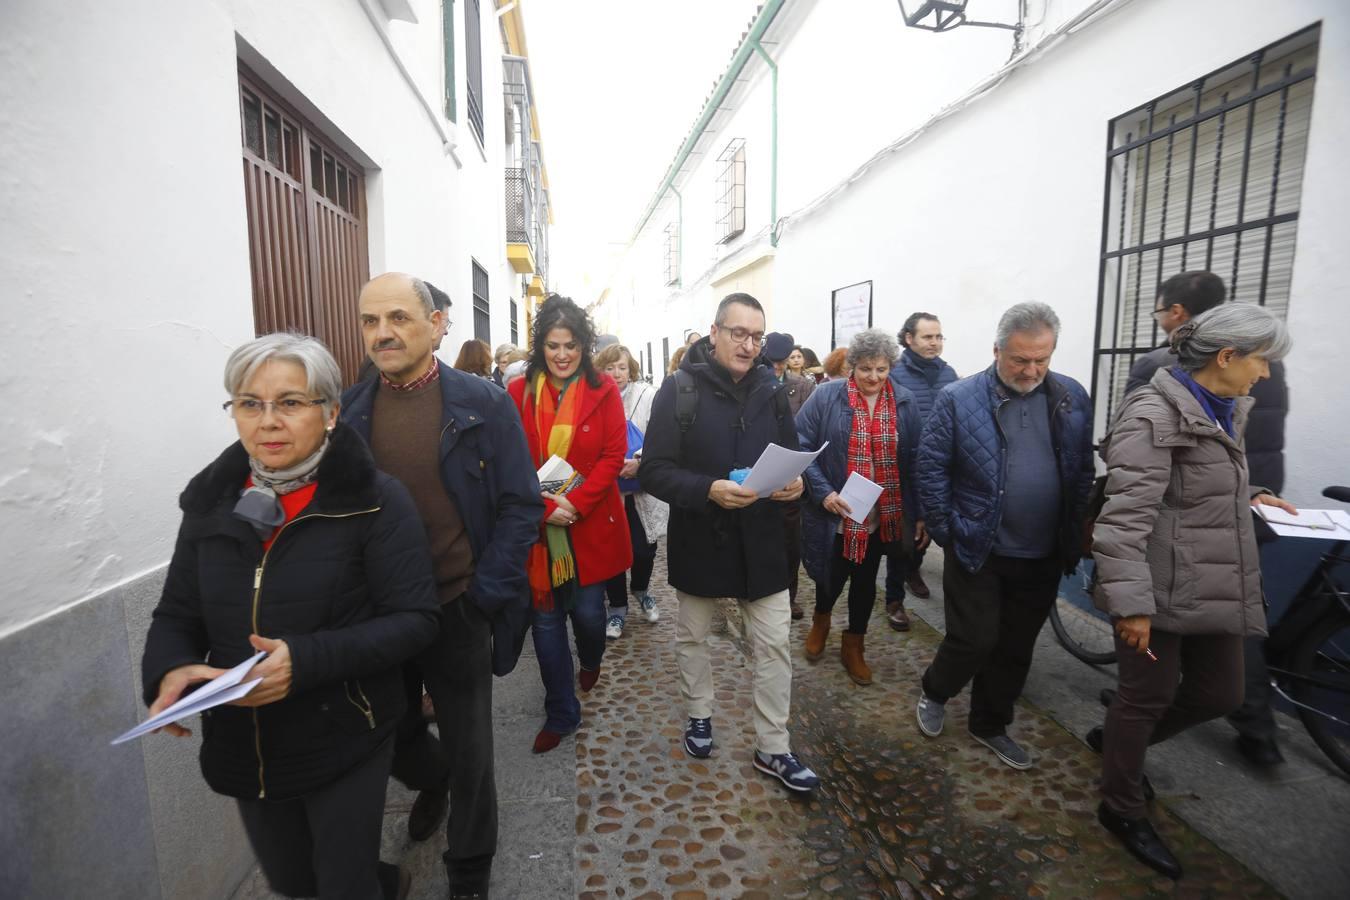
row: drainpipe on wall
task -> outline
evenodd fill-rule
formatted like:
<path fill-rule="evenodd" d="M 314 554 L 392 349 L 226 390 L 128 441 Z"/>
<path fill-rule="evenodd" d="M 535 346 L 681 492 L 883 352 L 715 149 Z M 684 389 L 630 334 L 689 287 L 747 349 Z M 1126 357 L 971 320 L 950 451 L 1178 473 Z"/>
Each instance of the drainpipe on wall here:
<path fill-rule="evenodd" d="M 777 190 L 778 164 L 778 67 L 765 50 L 757 36 L 753 41 L 753 46 L 769 68 L 771 75 L 771 191 L 770 195 L 771 211 L 770 245 L 776 248 L 778 241 Z"/>
<path fill-rule="evenodd" d="M 683 230 L 682 195 L 672 182 L 670 189 L 675 195 L 677 199 L 677 276 L 676 287 L 682 287 L 683 283 L 682 275 L 684 260 L 682 250 Z"/>

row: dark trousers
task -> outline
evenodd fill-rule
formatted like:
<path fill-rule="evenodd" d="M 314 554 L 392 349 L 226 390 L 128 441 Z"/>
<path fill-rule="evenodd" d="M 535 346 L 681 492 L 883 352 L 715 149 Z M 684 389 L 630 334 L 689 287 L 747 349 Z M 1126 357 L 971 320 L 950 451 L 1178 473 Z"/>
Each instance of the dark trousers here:
<path fill-rule="evenodd" d="M 1014 717 L 1014 704 L 1022 692 L 1034 653 L 1034 643 L 1056 598 L 1062 567 L 1058 558 L 1024 559 L 991 555 L 978 573 L 968 573 L 949 551 L 944 560 L 943 582 L 946 634 L 922 681 L 925 695 L 943 704 L 973 680 L 968 728 L 972 734 L 981 737 L 1001 736 Z"/>
<path fill-rule="evenodd" d="M 436 640 L 414 660 L 433 702 L 440 739 L 432 735 L 421 715 L 420 690 L 405 670 L 405 687 L 409 693 L 408 711 L 400 724 L 392 770 L 393 776 L 410 789 L 438 791 L 448 787 L 451 801 L 446 826 L 448 848 L 443 858 L 451 875 L 472 882 L 478 873 L 488 869 L 497 844 L 498 814 L 494 769 L 492 694 L 491 631 L 489 620 L 464 595 L 440 606 L 440 626 Z"/>
<path fill-rule="evenodd" d="M 1265 656 L 1265 638 L 1260 636 L 1245 638 L 1244 651 L 1244 693 L 1242 705 L 1228 716 L 1228 721 L 1242 736 L 1261 741 L 1272 741 L 1276 738 L 1277 728 L 1272 707 L 1273 693 Z"/>
<path fill-rule="evenodd" d="M 877 533 L 869 537 L 864 558 L 861 563 L 854 563 L 845 558 L 843 552 L 843 536 L 837 533 L 834 538 L 827 584 L 816 584 L 815 614 L 830 614 L 847 581 L 849 587 L 848 600 L 848 633 L 865 635 L 876 597 L 876 579 L 885 546 Z"/>
<path fill-rule="evenodd" d="M 790 603 L 795 603 L 799 587 L 799 577 L 802 554 L 802 509 L 801 501 L 783 504 L 787 549 L 787 560 L 789 575 L 788 591 Z"/>
<path fill-rule="evenodd" d="M 237 800 L 243 824 L 258 861 L 272 889 L 288 897 L 350 898 L 356 900 L 396 897 L 397 867 L 379 862 L 385 793 L 395 743 L 392 739 L 385 742 L 371 757 L 329 784 L 305 796 L 285 801 Z"/>
<path fill-rule="evenodd" d="M 629 573 L 619 573 L 605 583 L 605 594 L 610 610 L 627 607 L 629 590 L 634 594 L 646 592 L 649 588 L 657 550 L 656 542 L 649 542 L 645 529 L 637 512 L 633 494 L 627 494 L 624 499 L 633 554 L 633 562 Z"/>
<path fill-rule="evenodd" d="M 898 545 L 886 553 L 885 603 L 902 602 L 906 595 L 905 580 L 919 571 L 928 548 L 921 551 L 915 549 L 907 556 Z"/>
<path fill-rule="evenodd" d="M 580 587 L 576 594 L 573 609 L 567 612 L 557 603 L 551 611 L 531 610 L 531 632 L 545 694 L 546 728 L 558 734 L 570 734 L 579 727 L 581 708 L 576 694 L 571 648 L 569 644 L 567 623 L 570 618 L 579 664 L 584 670 L 595 671 L 600 669 L 606 647 L 605 628 L 604 584 L 597 583 Z"/>
<path fill-rule="evenodd" d="M 1119 683 L 1117 697 L 1105 716 L 1101 793 L 1106 806 L 1124 818 L 1142 818 L 1146 811 L 1142 787 L 1142 772 L 1147 746 L 1167 739 L 1191 726 L 1228 714 L 1243 701 L 1243 637 L 1223 635 L 1179 635 L 1153 630 L 1148 641 L 1156 662 L 1116 639 Z"/>

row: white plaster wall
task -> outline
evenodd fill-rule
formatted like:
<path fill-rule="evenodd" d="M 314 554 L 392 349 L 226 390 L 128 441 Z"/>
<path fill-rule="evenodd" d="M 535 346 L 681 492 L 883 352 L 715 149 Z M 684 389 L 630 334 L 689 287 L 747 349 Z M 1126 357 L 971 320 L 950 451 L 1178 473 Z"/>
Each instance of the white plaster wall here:
<path fill-rule="evenodd" d="M 1350 8 L 1333 0 L 1302 0 L 1276 5 L 1257 2 L 1134 0 L 1070 37 L 966 109 L 937 124 L 808 216 L 793 215 L 885 144 L 911 130 L 1004 64 L 1010 44 L 1002 32 L 894 33 L 898 9 L 870 1 L 843 23 L 830 3 L 812 7 L 800 29 L 776 49 L 780 67 L 780 215 L 789 217 L 774 262 L 772 330 L 785 330 L 819 351 L 829 349 L 830 291 L 863 280 L 873 280 L 875 324 L 896 329 L 908 313 L 920 308 L 941 314 L 948 339 L 946 357 L 965 375 L 988 365 L 996 319 L 1006 306 L 1026 298 L 1050 302 L 1060 314 L 1064 332 L 1055 367 L 1087 384 L 1090 379 L 1095 321 L 1106 125 L 1110 119 L 1315 22 L 1323 21 L 1313 120 L 1306 163 L 1289 324 L 1297 348 L 1287 364 L 1294 407 L 1287 428 L 1289 476 L 1286 493 L 1298 503 L 1314 502 L 1322 485 L 1347 481 L 1344 414 L 1350 388 L 1326 378 L 1350 319 L 1350 308 L 1340 298 L 1350 284 L 1343 216 L 1350 203 L 1350 183 L 1342 165 L 1350 105 Z M 685 291 L 660 291 L 663 309 L 696 310 L 714 301 L 696 281 L 703 271 L 686 189 Z M 1033 41 L 1088 7 L 1086 0 L 1032 4 L 1029 32 Z M 745 118 L 768 103 L 761 63 L 735 116 Z M 648 256 L 664 222 L 658 213 L 634 247 L 633 260 Z M 655 284 L 662 274 L 658 260 L 634 269 L 634 278 Z M 750 183 L 768 180 L 751 155 Z M 669 316 L 638 318 L 669 330 Z"/>
<path fill-rule="evenodd" d="M 241 179 L 236 38 L 261 55 L 270 71 L 303 96 L 331 126 L 330 138 L 373 165 L 368 174 L 371 272 L 402 269 L 425 276 L 452 293 L 455 325 L 442 350 L 450 358 L 472 331 L 470 256 L 489 268 L 492 287 L 494 343 L 507 339 L 507 297 L 519 288 L 505 267 L 501 164 L 503 140 L 499 30 L 490 4 L 483 4 L 485 145 L 480 149 L 464 120 L 462 67 L 458 167 L 356 0 L 219 0 L 189 4 L 163 0 L 42 2 L 13 0 L 0 6 L 0 203 L 0 293 L 13 326 L 3 334 L 5 410 L 0 415 L 0 535 L 11 563 L 0 577 L 0 634 L 166 563 L 178 521 L 176 498 L 186 481 L 234 438 L 230 421 L 219 411 L 221 370 L 228 351 L 253 335 L 247 231 Z M 393 24 L 433 110 L 441 109 L 439 5 L 420 1 L 421 25 Z M 463 65 L 463 21 L 459 21 L 456 58 Z"/>

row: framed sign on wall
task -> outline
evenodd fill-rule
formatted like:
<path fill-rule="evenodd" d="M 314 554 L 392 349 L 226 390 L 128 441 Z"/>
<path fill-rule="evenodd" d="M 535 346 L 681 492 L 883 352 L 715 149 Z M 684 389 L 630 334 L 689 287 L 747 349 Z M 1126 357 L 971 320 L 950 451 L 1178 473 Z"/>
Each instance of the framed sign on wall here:
<path fill-rule="evenodd" d="M 832 291 L 832 308 L 831 349 L 842 346 L 846 346 L 855 334 L 872 326 L 872 281 L 868 280 Z"/>

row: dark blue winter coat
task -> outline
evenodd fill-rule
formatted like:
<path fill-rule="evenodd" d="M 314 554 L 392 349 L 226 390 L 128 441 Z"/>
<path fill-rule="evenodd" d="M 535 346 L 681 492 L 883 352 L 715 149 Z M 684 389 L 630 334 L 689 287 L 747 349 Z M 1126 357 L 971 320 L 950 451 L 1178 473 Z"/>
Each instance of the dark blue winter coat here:
<path fill-rule="evenodd" d="M 911 349 L 905 349 L 890 370 L 889 375 L 892 383 L 908 389 L 914 396 L 921 422 L 926 422 L 931 412 L 937 396 L 943 388 L 959 379 L 955 370 L 939 357 L 934 360 L 940 364 L 934 384 L 930 385 L 926 372 L 915 360 L 915 355 Z"/>
<path fill-rule="evenodd" d="M 1002 513 L 1002 501 L 1007 469 L 1007 444 L 996 414 L 1009 395 L 991 367 L 983 372 L 954 382 L 940 392 L 920 439 L 917 475 L 926 528 L 935 540 L 969 572 L 976 572 L 984 565 L 993 547 Z M 1090 399 L 1081 384 L 1068 377 L 1049 372 L 1044 382 L 1050 410 L 1051 437 L 1061 482 L 1062 506 L 1058 536 L 1063 565 L 1070 572 L 1082 554 L 1082 521 L 1094 474 L 1092 447 L 1093 414 Z"/>
<path fill-rule="evenodd" d="M 840 490 L 848 478 L 847 454 L 854 416 L 848 403 L 847 380 L 841 379 L 820 384 L 807 400 L 795 420 L 801 450 L 813 451 L 828 441 L 830 445 L 805 471 L 806 492 L 803 522 L 803 560 L 809 576 L 819 583 L 827 580 L 834 537 L 841 518 L 824 510 L 820 503 L 832 492 Z M 898 427 L 898 460 L 905 527 L 900 546 L 912 546 L 914 521 L 924 518 L 919 511 L 920 503 L 914 477 L 918 446 L 922 425 L 913 393 L 893 383 L 896 420 Z"/>
<path fill-rule="evenodd" d="M 789 575 L 784 502 L 762 499 L 742 509 L 726 510 L 707 498 L 714 480 L 725 479 L 733 469 L 753 466 L 770 442 L 795 451 L 798 439 L 786 398 L 775 396 L 786 390 L 767 366 L 755 366 L 737 384 L 713 358 L 708 337 L 692 344 L 679 367 L 692 375 L 697 389 L 696 419 L 686 432 L 677 422 L 677 379 L 666 377 L 653 400 L 638 477 L 643 491 L 671 505 L 667 538 L 669 582 L 674 588 L 696 596 L 757 599 L 787 590 Z"/>
<path fill-rule="evenodd" d="M 537 540 L 544 504 L 520 420 L 510 397 L 490 381 L 453 369 L 439 361 L 442 407 L 440 441 L 441 479 L 464 524 L 471 545 L 475 570 L 467 595 L 493 625 L 493 673 L 504 676 L 513 669 L 523 645 L 530 605 L 526 567 L 528 552 Z M 374 399 L 380 382 L 378 377 L 354 384 L 343 394 L 341 419 L 369 443 Z"/>

